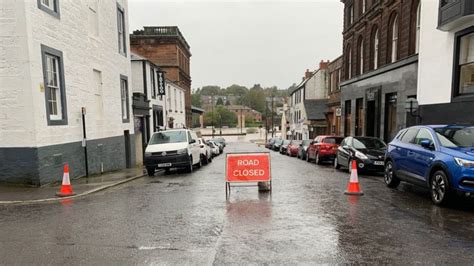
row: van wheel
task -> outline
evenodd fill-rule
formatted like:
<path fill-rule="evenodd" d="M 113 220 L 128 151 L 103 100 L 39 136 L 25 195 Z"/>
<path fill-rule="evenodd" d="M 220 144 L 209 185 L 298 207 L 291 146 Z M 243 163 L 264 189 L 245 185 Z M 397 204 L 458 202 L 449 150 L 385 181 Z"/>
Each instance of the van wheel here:
<path fill-rule="evenodd" d="M 391 161 L 387 161 L 385 165 L 385 167 L 384 180 L 387 186 L 388 187 L 392 188 L 396 188 L 400 183 L 400 181 L 396 176 L 393 167 L 393 162 Z"/>
<path fill-rule="evenodd" d="M 431 176 L 430 181 L 430 192 L 433 203 L 437 205 L 445 205 L 451 197 L 451 195 L 448 180 L 446 175 L 444 171 L 438 170 L 440 171 L 437 171 Z"/>
<path fill-rule="evenodd" d="M 187 167 L 185 169 L 186 173 L 192 173 L 193 171 L 193 164 L 192 157 L 189 157 L 189 161 Z"/>
<path fill-rule="evenodd" d="M 155 172 L 155 168 L 151 167 L 148 167 L 146 168 L 148 176 L 154 176 Z"/>

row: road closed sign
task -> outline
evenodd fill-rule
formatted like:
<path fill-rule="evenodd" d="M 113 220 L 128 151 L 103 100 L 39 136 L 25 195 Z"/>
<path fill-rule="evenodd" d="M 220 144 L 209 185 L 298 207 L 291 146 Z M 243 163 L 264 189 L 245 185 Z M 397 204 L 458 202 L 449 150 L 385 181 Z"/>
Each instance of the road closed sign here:
<path fill-rule="evenodd" d="M 270 170 L 270 153 L 227 153 L 226 170 L 226 182 L 265 182 L 270 181 L 271 177 Z"/>

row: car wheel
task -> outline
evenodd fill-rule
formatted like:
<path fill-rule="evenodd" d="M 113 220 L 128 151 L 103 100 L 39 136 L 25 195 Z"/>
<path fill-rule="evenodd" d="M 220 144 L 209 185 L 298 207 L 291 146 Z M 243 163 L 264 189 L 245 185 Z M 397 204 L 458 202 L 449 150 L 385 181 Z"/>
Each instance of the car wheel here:
<path fill-rule="evenodd" d="M 433 203 L 437 205 L 443 205 L 447 203 L 450 198 L 450 190 L 448 180 L 446 175 L 444 171 L 439 170 L 434 173 L 431 177 L 430 182 L 430 192 Z"/>
<path fill-rule="evenodd" d="M 209 160 L 209 163 L 211 163 L 213 159 L 213 155 L 211 153 L 211 155 L 208 160 Z"/>
<path fill-rule="evenodd" d="M 337 154 L 334 160 L 334 168 L 336 169 L 340 169 L 340 165 L 338 162 Z"/>
<path fill-rule="evenodd" d="M 187 167 L 186 166 L 185 170 L 187 173 L 192 173 L 193 171 L 193 164 L 192 157 L 189 157 L 189 161 Z"/>
<path fill-rule="evenodd" d="M 319 158 L 319 153 L 316 153 L 315 162 L 315 163 L 319 165 L 320 163 L 321 165 L 320 156 Z"/>
<path fill-rule="evenodd" d="M 306 157 L 306 162 L 310 162 L 309 154 L 307 152 Z"/>
<path fill-rule="evenodd" d="M 393 167 L 393 162 L 391 161 L 387 161 L 385 165 L 385 169 L 384 178 L 386 185 L 391 188 L 395 188 L 400 184 L 400 180 L 396 177 Z"/>
<path fill-rule="evenodd" d="M 154 176 L 155 172 L 155 168 L 153 167 L 148 167 L 146 168 L 148 176 Z"/>
<path fill-rule="evenodd" d="M 165 168 L 165 172 L 166 176 L 168 174 L 170 174 L 170 168 Z"/>

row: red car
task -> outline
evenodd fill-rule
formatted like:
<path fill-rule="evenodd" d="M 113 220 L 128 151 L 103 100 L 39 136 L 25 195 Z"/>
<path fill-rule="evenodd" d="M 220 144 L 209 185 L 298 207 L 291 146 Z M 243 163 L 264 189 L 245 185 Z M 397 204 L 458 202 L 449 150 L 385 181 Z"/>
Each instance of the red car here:
<path fill-rule="evenodd" d="M 315 160 L 316 164 L 320 164 L 323 161 L 328 160 L 333 161 L 336 155 L 339 146 L 343 139 L 343 137 L 335 136 L 317 136 L 308 147 L 306 160 L 309 162 Z"/>
<path fill-rule="evenodd" d="M 291 156 L 292 157 L 296 157 L 298 154 L 298 150 L 302 142 L 301 140 L 291 140 L 290 144 L 288 146 L 287 151 L 287 155 Z"/>

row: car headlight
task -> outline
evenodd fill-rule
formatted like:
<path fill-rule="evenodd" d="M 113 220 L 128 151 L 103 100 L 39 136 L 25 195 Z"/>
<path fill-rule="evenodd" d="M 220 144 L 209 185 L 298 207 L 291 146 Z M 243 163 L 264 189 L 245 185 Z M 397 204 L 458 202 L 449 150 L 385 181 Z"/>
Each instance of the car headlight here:
<path fill-rule="evenodd" d="M 358 151 L 357 152 L 356 150 L 355 155 L 357 158 L 365 160 L 369 158 L 364 154 Z"/>
<path fill-rule="evenodd" d="M 177 154 L 180 155 L 178 154 L 183 154 L 188 153 L 187 148 L 185 148 L 177 150 Z"/>
<path fill-rule="evenodd" d="M 454 158 L 455 161 L 459 166 L 466 167 L 474 168 L 474 161 L 467 160 L 459 158 L 454 157 L 456 158 Z"/>

